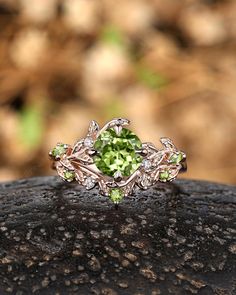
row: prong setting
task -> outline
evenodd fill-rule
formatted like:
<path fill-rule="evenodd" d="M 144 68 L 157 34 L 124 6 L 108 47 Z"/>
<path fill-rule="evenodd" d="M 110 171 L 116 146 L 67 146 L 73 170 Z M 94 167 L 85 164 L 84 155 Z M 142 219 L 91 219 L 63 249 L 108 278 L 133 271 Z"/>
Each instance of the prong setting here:
<path fill-rule="evenodd" d="M 119 171 L 118 171 L 114 174 L 114 178 L 115 182 L 120 182 L 122 179 L 122 173 Z"/>
<path fill-rule="evenodd" d="M 122 126 L 120 125 L 115 125 L 114 128 L 115 131 L 118 136 L 120 135 L 122 130 Z"/>
<path fill-rule="evenodd" d="M 98 153 L 98 151 L 92 148 L 88 150 L 88 155 L 93 156 L 97 155 Z"/>

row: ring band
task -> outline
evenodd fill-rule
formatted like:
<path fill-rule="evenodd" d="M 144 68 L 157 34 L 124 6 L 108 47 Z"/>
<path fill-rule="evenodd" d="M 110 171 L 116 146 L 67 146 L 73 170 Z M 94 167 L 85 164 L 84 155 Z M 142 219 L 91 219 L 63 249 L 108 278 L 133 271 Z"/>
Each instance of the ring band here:
<path fill-rule="evenodd" d="M 98 186 L 101 194 L 107 196 L 117 205 L 124 197 L 132 195 L 137 188 L 146 189 L 158 182 L 169 182 L 174 180 L 177 176 L 179 172 L 183 172 L 187 170 L 186 155 L 183 151 L 178 150 L 170 139 L 165 137 L 161 137 L 162 148 L 158 149 L 151 143 L 142 143 L 138 137 L 131 131 L 123 126 L 129 125 L 129 120 L 120 118 L 109 121 L 104 127 L 100 128 L 96 121 L 91 121 L 86 137 L 76 142 L 73 147 L 67 144 L 59 143 L 49 152 L 50 157 L 53 161 L 53 165 L 62 179 L 69 182 L 76 181 L 88 190 Z"/>

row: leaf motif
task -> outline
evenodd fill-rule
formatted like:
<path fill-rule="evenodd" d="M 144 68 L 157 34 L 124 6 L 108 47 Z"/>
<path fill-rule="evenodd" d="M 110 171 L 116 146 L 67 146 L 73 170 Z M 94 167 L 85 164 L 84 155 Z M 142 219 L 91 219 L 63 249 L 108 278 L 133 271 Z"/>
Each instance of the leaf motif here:
<path fill-rule="evenodd" d="M 81 185 L 84 181 L 84 173 L 80 170 L 76 170 L 76 178 L 80 183 Z"/>
<path fill-rule="evenodd" d="M 174 144 L 171 139 L 166 137 L 162 137 L 161 139 L 160 137 L 160 142 L 162 143 L 165 148 L 172 150 L 176 150 L 176 148 Z"/>
<path fill-rule="evenodd" d="M 157 182 L 159 178 L 159 171 L 160 173 L 159 169 L 160 168 L 156 169 L 152 176 L 153 176 L 154 182 Z"/>
<path fill-rule="evenodd" d="M 89 130 L 88 129 L 88 134 L 89 136 L 93 136 L 96 135 L 100 128 L 99 127 L 98 123 L 94 120 L 93 119 L 90 123 Z"/>
<path fill-rule="evenodd" d="M 176 166 L 178 167 L 172 168 L 169 170 L 170 174 L 169 180 L 170 179 L 171 180 L 175 178 L 176 178 L 177 174 L 178 175 L 180 168 L 180 166 Z"/>
<path fill-rule="evenodd" d="M 81 149 L 85 148 L 84 147 L 83 144 L 83 140 L 79 140 L 81 141 L 78 141 L 74 144 L 71 154 L 74 154 L 81 151 Z"/>
<path fill-rule="evenodd" d="M 128 196 L 132 194 L 133 192 L 134 187 L 135 185 L 135 181 L 131 181 L 125 188 L 124 186 L 124 191 L 125 195 L 129 195 Z"/>
<path fill-rule="evenodd" d="M 70 161 L 65 157 L 64 157 L 60 160 L 60 164 L 65 168 L 69 169 L 70 170 L 74 170 L 74 168 Z"/>
<path fill-rule="evenodd" d="M 145 189 L 150 186 L 151 186 L 152 182 L 152 180 L 150 176 L 151 175 L 149 175 L 145 173 L 145 174 L 142 175 L 139 180 L 139 185 L 144 189 Z"/>
<path fill-rule="evenodd" d="M 98 182 L 98 184 L 100 188 L 101 193 L 103 194 L 107 194 L 108 195 L 109 194 L 109 190 L 107 186 L 105 181 L 102 179 L 101 178 Z"/>
<path fill-rule="evenodd" d="M 93 159 L 88 155 L 84 153 L 80 154 L 79 154 L 76 159 L 76 160 L 80 161 L 84 164 L 91 164 L 93 163 Z"/>
<path fill-rule="evenodd" d="M 112 120 L 108 123 L 109 125 L 109 127 L 113 127 L 117 125 L 118 126 L 124 126 L 129 124 L 131 122 L 127 119 L 121 118 L 117 118 Z"/>
<path fill-rule="evenodd" d="M 165 157 L 165 153 L 162 152 L 164 151 L 159 151 L 153 154 L 153 166 L 155 166 L 155 167 L 161 163 L 164 159 Z"/>

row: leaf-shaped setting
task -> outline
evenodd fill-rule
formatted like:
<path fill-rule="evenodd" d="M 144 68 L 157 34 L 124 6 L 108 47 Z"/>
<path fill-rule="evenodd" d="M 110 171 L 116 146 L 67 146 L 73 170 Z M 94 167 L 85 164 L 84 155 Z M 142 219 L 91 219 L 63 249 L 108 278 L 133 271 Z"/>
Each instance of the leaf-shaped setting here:
<path fill-rule="evenodd" d="M 120 173 L 110 176 L 104 175 L 94 161 L 94 157 L 99 151 L 95 149 L 94 144 L 102 132 L 110 128 L 114 129 L 118 136 L 123 129 L 122 127 L 129 124 L 129 120 L 120 118 L 117 118 L 112 120 L 100 129 L 97 121 L 91 121 L 89 127 L 87 136 L 81 140 L 76 142 L 74 146 L 59 144 L 51 152 L 51 156 L 54 161 L 55 168 L 57 169 L 59 175 L 65 180 L 69 182 L 76 180 L 87 189 L 91 189 L 98 184 L 101 194 L 107 196 L 116 203 L 121 200 L 124 196 L 128 196 L 132 194 L 136 188 L 146 189 L 158 181 L 163 182 L 168 182 L 174 180 L 177 176 L 180 170 L 186 170 L 186 154 L 177 150 L 171 139 L 163 136 L 160 140 L 163 146 L 162 148 L 156 148 L 153 144 L 148 142 L 138 146 L 135 152 L 141 156 L 140 166 L 128 177 L 125 177 Z"/>
<path fill-rule="evenodd" d="M 79 140 L 78 143 L 77 141 L 73 147 L 72 154 L 79 152 L 84 149 L 83 141 L 85 140 Z"/>
<path fill-rule="evenodd" d="M 182 166 L 178 165 L 175 167 L 171 167 L 169 171 L 170 173 L 170 178 L 168 179 L 172 180 L 176 178 L 181 168 L 181 167 Z"/>
<path fill-rule="evenodd" d="M 134 187 L 135 185 L 135 181 L 131 181 L 130 183 L 123 188 L 124 194 L 126 196 L 128 196 L 132 194 L 133 192 Z"/>
<path fill-rule="evenodd" d="M 66 156 L 65 156 L 60 160 L 60 164 L 65 168 L 70 170 L 74 170 L 74 168 L 71 162 L 71 160 L 70 162 Z"/>
<path fill-rule="evenodd" d="M 109 126 L 111 127 L 116 125 L 120 126 L 124 126 L 129 124 L 131 122 L 127 119 L 121 118 L 116 118 L 114 119 L 109 122 Z"/>
<path fill-rule="evenodd" d="M 149 174 L 145 173 L 141 175 L 139 179 L 139 183 L 138 184 L 141 188 L 146 189 L 151 186 L 153 182 L 152 178 Z"/>
<path fill-rule="evenodd" d="M 154 182 L 157 182 L 159 179 L 159 174 L 160 172 L 158 167 L 155 171 L 154 170 L 151 176 Z"/>
<path fill-rule="evenodd" d="M 166 137 L 162 137 L 161 139 L 160 137 L 160 142 L 162 143 L 164 147 L 170 150 L 176 150 L 176 148 L 174 144 L 171 139 Z"/>
<path fill-rule="evenodd" d="M 101 132 L 109 128 L 112 128 L 116 126 L 122 126 L 129 125 L 130 121 L 128 119 L 120 118 L 116 118 L 110 121 L 106 124 L 104 126 L 100 131 Z"/>
<path fill-rule="evenodd" d="M 119 187 L 122 187 L 123 191 L 125 196 L 131 195 L 133 192 L 134 187 L 136 183 L 137 183 L 139 178 L 141 174 L 140 175 L 140 170 L 136 170 L 133 174 L 126 179 L 120 182 L 122 183 L 119 183 Z"/>
<path fill-rule="evenodd" d="M 77 169 L 75 173 L 76 173 L 76 180 L 81 184 L 84 182 L 85 176 L 83 172 L 81 170 Z"/>
<path fill-rule="evenodd" d="M 80 154 L 77 158 L 78 161 L 82 162 L 82 163 L 87 165 L 92 164 L 93 164 L 93 160 L 88 154 L 84 153 L 82 154 Z"/>
<path fill-rule="evenodd" d="M 78 163 L 82 163 L 86 165 L 94 164 L 93 163 L 93 161 L 92 157 L 83 151 L 81 152 L 82 151 L 78 152 L 77 152 L 70 156 L 70 159 L 71 163 L 75 164 Z"/>
<path fill-rule="evenodd" d="M 106 184 L 106 181 L 102 178 L 100 178 L 98 182 L 99 187 L 102 194 L 108 196 L 109 194 L 109 188 Z"/>
<path fill-rule="evenodd" d="M 153 166 L 156 167 L 164 160 L 165 160 L 166 156 L 166 153 L 162 151 L 159 151 L 155 153 L 151 156 L 152 158 Z"/>
<path fill-rule="evenodd" d="M 158 151 L 154 144 L 153 144 L 149 142 L 144 142 L 146 143 L 142 143 L 142 148 L 143 150 L 147 150 L 148 154 L 153 154 L 153 152 Z"/>
<path fill-rule="evenodd" d="M 95 138 L 100 128 L 98 124 L 95 120 L 92 120 L 90 123 L 88 131 L 88 136 L 90 136 L 94 138 L 94 136 Z"/>

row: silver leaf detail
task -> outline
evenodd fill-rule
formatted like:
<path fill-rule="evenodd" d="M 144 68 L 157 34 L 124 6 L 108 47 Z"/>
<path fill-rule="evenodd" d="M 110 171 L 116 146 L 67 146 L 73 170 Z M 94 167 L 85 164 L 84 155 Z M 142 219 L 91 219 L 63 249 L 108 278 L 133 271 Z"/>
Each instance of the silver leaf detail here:
<path fill-rule="evenodd" d="M 160 142 L 162 143 L 165 148 L 172 150 L 176 150 L 176 148 L 174 144 L 171 139 L 170 139 L 166 137 L 162 137 L 161 139 L 160 137 Z"/>
<path fill-rule="evenodd" d="M 95 120 L 92 120 L 90 123 L 89 129 L 88 132 L 89 135 L 93 135 L 97 133 L 98 132 L 100 128 L 98 124 Z"/>

